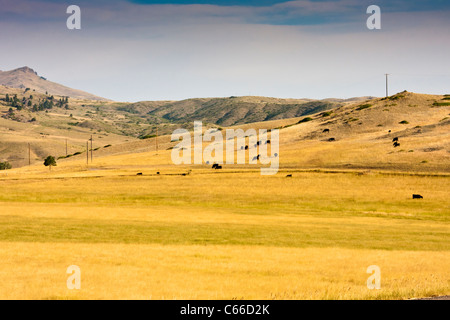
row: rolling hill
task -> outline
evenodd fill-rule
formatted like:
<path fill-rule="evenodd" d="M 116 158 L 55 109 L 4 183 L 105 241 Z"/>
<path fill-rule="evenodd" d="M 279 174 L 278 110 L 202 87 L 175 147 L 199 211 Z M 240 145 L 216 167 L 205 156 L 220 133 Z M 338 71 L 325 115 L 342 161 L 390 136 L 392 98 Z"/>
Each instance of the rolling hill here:
<path fill-rule="evenodd" d="M 347 100 L 339 99 L 314 100 L 310 99 L 283 99 L 266 97 L 250 96 L 237 97 L 233 96 L 226 98 L 205 98 L 189 99 L 178 101 L 159 102 L 157 105 L 155 102 L 140 102 L 128 105 L 121 109 L 132 114 L 144 113 L 162 121 L 167 121 L 179 123 L 192 122 L 200 119 L 204 122 L 224 126 L 229 126 L 264 121 L 283 119 L 302 116 L 324 111 L 355 101 L 370 99 L 372 97 L 356 98 Z"/>
<path fill-rule="evenodd" d="M 280 165 L 287 170 L 310 168 L 369 169 L 389 169 L 450 172 L 450 119 L 450 96 L 420 94 L 404 92 L 385 98 L 363 97 L 359 98 L 314 100 L 308 99 L 283 99 L 264 97 L 198 98 L 179 101 L 147 101 L 131 103 L 76 98 L 50 93 L 46 94 L 27 86 L 26 77 L 33 79 L 39 78 L 32 69 L 25 67 L 11 72 L 1 72 L 3 81 L 8 77 L 7 86 L 0 85 L 0 162 L 7 161 L 15 168 L 40 162 L 48 155 L 53 155 L 63 162 L 79 159 L 86 159 L 86 142 L 92 136 L 94 140 L 93 146 L 95 157 L 106 157 L 125 154 L 154 152 L 157 144 L 161 152 L 170 149 L 175 145 L 170 139 L 170 135 L 177 127 L 192 130 L 194 120 L 202 120 L 204 128 L 280 128 Z M 400 146 L 393 146 L 392 139 L 398 137 Z M 14 80 L 12 74 L 18 74 L 23 81 Z M 11 88 L 14 81 L 19 88 Z M 157 143 L 155 139 L 157 129 L 159 135 Z"/>
<path fill-rule="evenodd" d="M 226 128 L 280 129 L 280 171 L 285 172 L 293 172 L 305 170 L 335 170 L 356 171 L 368 174 L 373 171 L 432 173 L 450 173 L 450 109 L 449 96 L 420 94 L 405 91 L 386 98 L 379 98 L 353 103 L 310 115 L 300 117 L 259 122 L 233 126 Z M 155 138 L 142 141 L 132 141 L 100 150 L 96 153 L 99 158 L 97 166 L 111 168 L 124 168 L 123 164 L 126 160 L 129 167 L 152 171 L 164 168 L 171 171 L 184 169 L 171 163 L 170 158 L 171 150 L 178 142 L 171 142 L 170 135 L 158 137 L 158 157 L 155 153 L 156 145 Z M 224 165 L 224 170 L 238 170 L 248 169 L 249 165 Z M 399 146 L 394 146 L 394 138 L 398 138 Z M 211 167 L 205 164 L 204 169 Z M 250 168 L 258 169 L 257 165 Z"/>
<path fill-rule="evenodd" d="M 0 85 L 15 88 L 24 89 L 28 88 L 36 91 L 40 93 L 44 93 L 47 92 L 52 95 L 65 96 L 78 99 L 85 99 L 99 101 L 105 101 L 106 99 L 83 91 L 70 88 L 54 82 L 49 81 L 45 78 L 39 75 L 32 69 L 27 66 L 8 71 L 0 71 Z"/>

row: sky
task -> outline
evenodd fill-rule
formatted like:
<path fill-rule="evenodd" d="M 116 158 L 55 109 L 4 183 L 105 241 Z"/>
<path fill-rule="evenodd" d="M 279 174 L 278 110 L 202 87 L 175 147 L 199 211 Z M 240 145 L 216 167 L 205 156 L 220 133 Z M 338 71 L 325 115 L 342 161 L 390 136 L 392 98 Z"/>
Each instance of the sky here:
<path fill-rule="evenodd" d="M 0 70 L 9 70 L 24 66 L 30 67 L 49 80 L 117 101 L 178 100 L 197 97 L 262 96 L 285 98 L 348 98 L 358 96 L 385 96 L 385 74 L 389 73 L 389 94 L 405 90 L 422 93 L 439 94 L 450 94 L 450 0 L 308 0 L 294 1 L 272 0 L 171 0 L 89 0 L 0 0 Z M 65 24 L 69 16 L 66 12 L 68 5 L 78 5 L 81 10 L 81 30 L 69 30 Z M 372 4 L 381 8 L 381 30 L 368 30 L 366 23 L 370 15 L 366 10 Z"/>

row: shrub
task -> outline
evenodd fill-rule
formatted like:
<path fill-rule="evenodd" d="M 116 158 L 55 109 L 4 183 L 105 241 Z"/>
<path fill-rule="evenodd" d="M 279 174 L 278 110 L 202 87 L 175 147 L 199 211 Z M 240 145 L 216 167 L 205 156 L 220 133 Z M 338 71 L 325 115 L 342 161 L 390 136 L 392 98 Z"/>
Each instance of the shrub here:
<path fill-rule="evenodd" d="M 393 96 L 392 96 L 387 99 L 391 100 L 398 100 L 405 97 L 404 95 L 398 94 Z"/>
<path fill-rule="evenodd" d="M 0 170 L 8 170 L 12 168 L 11 164 L 8 162 L 0 162 Z"/>
<path fill-rule="evenodd" d="M 434 101 L 433 106 L 450 106 L 450 102 L 435 102 Z"/>
<path fill-rule="evenodd" d="M 372 107 L 372 105 L 370 104 L 365 104 L 358 106 L 356 110 L 361 110 L 366 109 Z"/>
<path fill-rule="evenodd" d="M 409 122 L 405 120 L 404 120 L 398 123 L 402 124 L 409 124 Z"/>
<path fill-rule="evenodd" d="M 156 137 L 156 135 L 144 135 L 139 137 L 141 139 L 148 139 Z"/>
<path fill-rule="evenodd" d="M 310 117 L 305 117 L 307 118 L 303 118 L 303 119 L 298 121 L 297 124 L 298 124 L 311 121 L 314 120 Z"/>
<path fill-rule="evenodd" d="M 331 111 L 326 111 L 328 112 L 323 112 L 321 115 L 322 117 L 326 117 L 331 115 L 333 112 Z"/>

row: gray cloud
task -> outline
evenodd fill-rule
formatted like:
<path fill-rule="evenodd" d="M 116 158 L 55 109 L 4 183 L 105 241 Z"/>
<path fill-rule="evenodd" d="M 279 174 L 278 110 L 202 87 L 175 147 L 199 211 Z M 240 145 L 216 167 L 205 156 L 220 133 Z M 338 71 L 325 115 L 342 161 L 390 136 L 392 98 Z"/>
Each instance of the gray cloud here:
<path fill-rule="evenodd" d="M 320 98 L 383 94 L 383 72 L 392 73 L 392 90 L 404 90 L 443 93 L 448 89 L 450 70 L 446 55 L 450 48 L 450 44 L 443 40 L 449 29 L 448 12 L 412 12 L 382 13 L 382 31 L 369 31 L 365 26 L 365 8 L 354 16 L 332 23 L 289 25 L 273 25 L 263 22 L 265 14 L 277 20 L 275 12 L 286 12 L 296 17 L 295 10 L 305 15 L 319 12 L 336 14 L 355 10 L 355 0 L 329 3 L 292 2 L 261 8 L 202 6 L 139 6 L 122 1 L 112 2 L 106 7 L 98 4 L 82 6 L 82 31 L 68 31 L 65 26 L 65 6 L 44 1 L 28 1 L 22 19 L 0 19 L 0 40 L 6 50 L 0 52 L 1 69 L 5 70 L 25 65 L 29 65 L 51 80 L 117 100 L 174 99 L 210 96 L 253 95 Z M 8 8 L 9 16 L 21 14 L 19 9 Z M 36 11 L 39 17 L 32 16 Z"/>

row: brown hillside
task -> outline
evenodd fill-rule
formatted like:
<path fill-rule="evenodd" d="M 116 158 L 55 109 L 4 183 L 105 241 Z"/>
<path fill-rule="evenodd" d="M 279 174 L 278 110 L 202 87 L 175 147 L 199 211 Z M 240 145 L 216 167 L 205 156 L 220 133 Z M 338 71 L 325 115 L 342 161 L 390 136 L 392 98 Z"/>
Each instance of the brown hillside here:
<path fill-rule="evenodd" d="M 29 88 L 38 92 L 43 93 L 47 92 L 52 95 L 67 96 L 72 98 L 94 100 L 101 101 L 108 100 L 80 90 L 70 88 L 57 83 L 46 80 L 44 77 L 40 77 L 34 70 L 28 67 L 22 67 L 9 71 L 0 71 L 0 84 L 9 87 L 22 89 Z"/>

